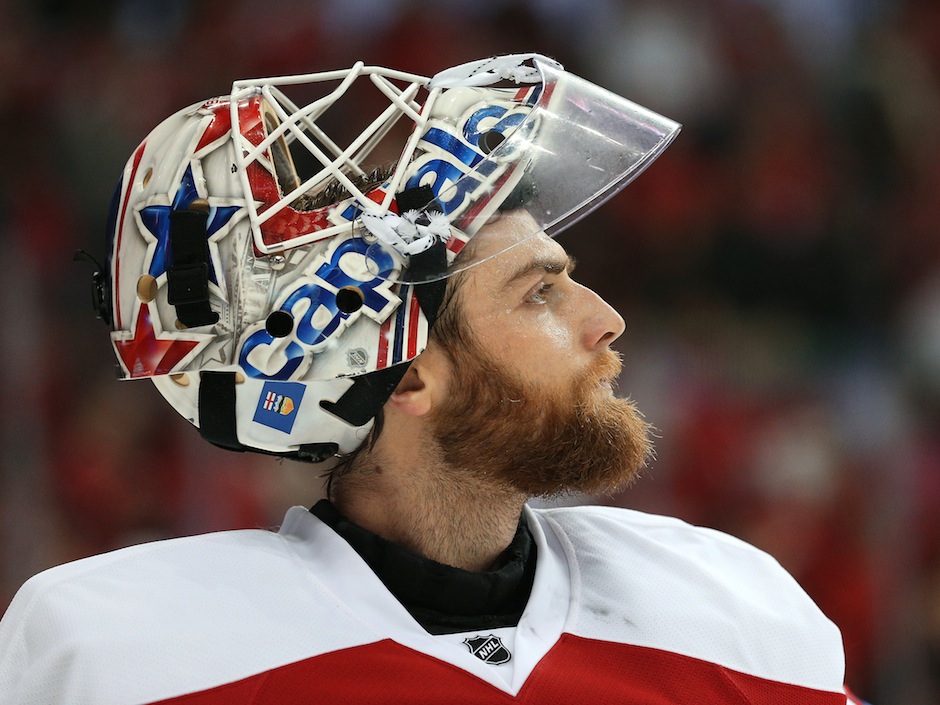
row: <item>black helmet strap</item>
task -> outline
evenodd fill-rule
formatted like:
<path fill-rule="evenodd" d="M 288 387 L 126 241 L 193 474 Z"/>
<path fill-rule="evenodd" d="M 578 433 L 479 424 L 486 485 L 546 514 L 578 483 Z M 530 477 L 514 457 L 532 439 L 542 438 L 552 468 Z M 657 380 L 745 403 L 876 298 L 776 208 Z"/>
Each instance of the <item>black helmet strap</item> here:
<path fill-rule="evenodd" d="M 176 308 L 178 321 L 188 328 L 214 324 L 219 320 L 219 315 L 211 309 L 209 302 L 209 252 L 207 238 L 208 204 L 203 208 L 179 209 L 170 212 L 170 249 L 172 256 L 172 265 L 167 269 L 168 302 Z"/>

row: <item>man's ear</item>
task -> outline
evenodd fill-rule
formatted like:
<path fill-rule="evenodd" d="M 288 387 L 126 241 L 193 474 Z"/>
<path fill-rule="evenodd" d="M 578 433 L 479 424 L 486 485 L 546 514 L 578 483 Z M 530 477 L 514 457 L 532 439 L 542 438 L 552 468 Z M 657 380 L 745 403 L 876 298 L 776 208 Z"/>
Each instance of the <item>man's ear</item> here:
<path fill-rule="evenodd" d="M 394 409 L 408 416 L 419 416 L 427 414 L 441 397 L 445 385 L 446 371 L 442 360 L 438 360 L 434 352 L 427 350 L 414 360 L 387 402 Z"/>

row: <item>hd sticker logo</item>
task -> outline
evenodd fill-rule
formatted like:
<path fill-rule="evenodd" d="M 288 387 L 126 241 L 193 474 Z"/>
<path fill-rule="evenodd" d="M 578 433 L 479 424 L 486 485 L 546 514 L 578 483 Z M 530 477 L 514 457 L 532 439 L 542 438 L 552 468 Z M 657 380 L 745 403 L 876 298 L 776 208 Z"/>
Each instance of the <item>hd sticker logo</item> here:
<path fill-rule="evenodd" d="M 254 422 L 280 431 L 287 434 L 291 433 L 305 390 L 305 385 L 297 383 L 271 382 L 265 382 L 253 419 Z"/>

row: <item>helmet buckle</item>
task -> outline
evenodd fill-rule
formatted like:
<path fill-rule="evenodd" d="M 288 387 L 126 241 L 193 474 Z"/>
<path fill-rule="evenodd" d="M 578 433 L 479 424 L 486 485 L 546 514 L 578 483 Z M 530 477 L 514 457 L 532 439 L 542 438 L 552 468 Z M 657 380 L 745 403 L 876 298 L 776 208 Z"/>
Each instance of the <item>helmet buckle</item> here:
<path fill-rule="evenodd" d="M 111 327 L 112 323 L 109 280 L 103 266 L 91 255 L 83 250 L 78 250 L 73 257 L 73 261 L 83 261 L 93 264 L 96 269 L 92 276 L 92 305 L 97 317 Z"/>

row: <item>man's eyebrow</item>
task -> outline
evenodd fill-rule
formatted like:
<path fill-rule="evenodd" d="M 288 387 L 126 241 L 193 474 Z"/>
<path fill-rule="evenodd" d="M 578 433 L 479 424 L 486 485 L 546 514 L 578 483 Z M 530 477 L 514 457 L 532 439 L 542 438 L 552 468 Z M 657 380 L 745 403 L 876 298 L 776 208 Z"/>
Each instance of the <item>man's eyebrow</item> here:
<path fill-rule="evenodd" d="M 518 280 L 534 272 L 549 274 L 559 274 L 566 271 L 569 274 L 574 271 L 576 264 L 576 260 L 573 256 L 565 254 L 564 256 L 539 256 L 525 263 L 513 272 L 506 281 L 503 288 L 508 288 Z"/>

